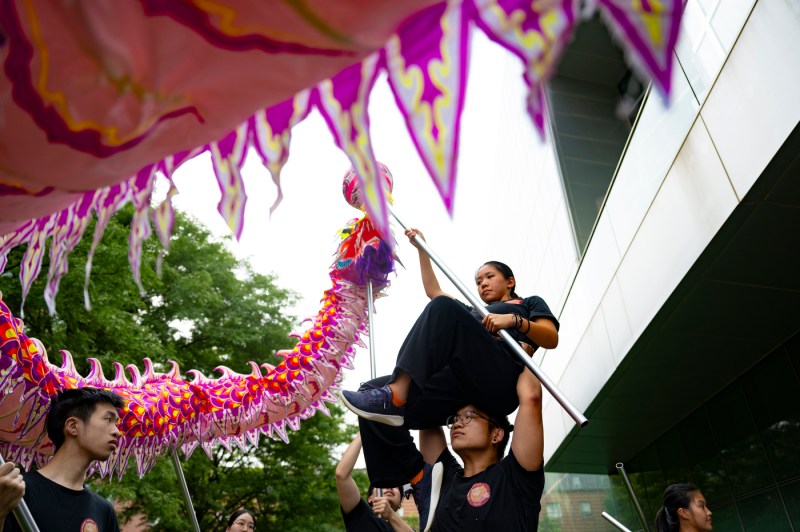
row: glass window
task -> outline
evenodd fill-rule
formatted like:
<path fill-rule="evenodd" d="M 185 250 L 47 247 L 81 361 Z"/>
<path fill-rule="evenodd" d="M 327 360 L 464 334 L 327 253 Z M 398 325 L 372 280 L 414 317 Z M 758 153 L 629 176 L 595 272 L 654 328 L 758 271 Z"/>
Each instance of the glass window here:
<path fill-rule="evenodd" d="M 582 518 L 588 518 L 592 516 L 592 507 L 590 502 L 585 501 L 581 501 L 579 504 L 579 511 Z"/>
<path fill-rule="evenodd" d="M 733 502 L 721 507 L 714 504 L 714 501 L 708 499 L 709 506 L 712 511 L 713 529 L 715 530 L 729 532 L 744 532 L 741 524 L 737 508 Z"/>
<path fill-rule="evenodd" d="M 636 492 L 636 496 L 646 515 L 654 515 L 662 504 L 663 500 L 663 491 L 666 486 L 660 462 L 658 456 L 656 445 L 651 445 L 640 454 L 640 465 L 643 471 L 642 476 L 645 490 Z"/>
<path fill-rule="evenodd" d="M 781 494 L 788 512 L 790 520 L 796 530 L 800 530 L 800 481 L 795 481 L 780 488 Z"/>
<path fill-rule="evenodd" d="M 558 74 L 548 83 L 548 100 L 554 143 L 558 159 L 578 249 L 583 251 L 587 244 L 644 95 L 644 87 L 632 74 L 624 61 L 622 52 L 613 41 L 599 17 L 581 23 L 560 64 Z"/>
<path fill-rule="evenodd" d="M 606 510 L 618 520 L 623 523 L 636 522 L 637 517 L 621 475 L 616 473 L 609 478 L 612 486 L 612 496 L 613 506 L 609 509 L 607 504 Z M 629 478 L 631 477 L 630 472 L 634 464 L 634 460 L 629 463 L 625 463 Z M 638 485 L 635 480 L 631 478 L 631 483 L 636 491 Z"/>
<path fill-rule="evenodd" d="M 766 450 L 767 456 L 778 481 L 786 480 L 800 475 L 800 396 L 797 392 L 800 388 L 800 382 L 794 372 L 787 354 L 784 350 L 780 349 L 760 363 L 742 379 L 742 385 Z"/>
<path fill-rule="evenodd" d="M 747 532 L 791 532 L 792 528 L 789 522 L 777 489 L 772 490 L 749 497 L 737 503 L 743 526 Z"/>
<path fill-rule="evenodd" d="M 676 427 L 669 431 L 656 442 L 659 460 L 662 465 L 665 479 L 664 480 L 665 487 L 666 486 L 676 483 L 686 482 L 686 478 L 691 478 L 690 470 L 687 466 L 688 462 L 686 457 L 678 428 Z"/>
<path fill-rule="evenodd" d="M 729 478 L 733 495 L 742 495 L 764 487 L 774 482 L 760 437 L 757 430 L 750 410 L 739 382 L 735 382 L 707 402 L 706 408 L 714 436 L 719 446 L 723 463 Z"/>
<path fill-rule="evenodd" d="M 547 513 L 547 517 L 553 519 L 560 519 L 562 516 L 562 509 L 560 503 L 547 503 L 546 509 Z"/>

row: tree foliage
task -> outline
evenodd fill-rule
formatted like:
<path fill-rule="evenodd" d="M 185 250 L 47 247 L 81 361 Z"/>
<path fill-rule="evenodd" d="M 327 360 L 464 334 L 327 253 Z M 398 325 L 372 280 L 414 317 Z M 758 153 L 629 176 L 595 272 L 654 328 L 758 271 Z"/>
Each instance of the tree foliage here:
<path fill-rule="evenodd" d="M 179 362 L 182 371 L 197 369 L 208 375 L 221 364 L 243 373 L 251 371 L 246 361 L 276 363 L 275 351 L 293 345 L 287 336 L 295 319 L 286 313 L 296 297 L 292 292 L 278 287 L 273 276 L 260 274 L 228 252 L 224 240 L 214 239 L 206 229 L 179 212 L 169 251 L 163 254 L 162 275 L 155 274 L 161 246 L 153 237 L 144 243 L 141 272 L 145 295 L 135 284 L 128 263 L 128 237 L 132 209 L 119 212 L 108 225 L 94 258 L 89 290 L 93 310 L 83 308 L 84 267 L 92 238 L 84 238 L 70 256 L 70 270 L 61 282 L 57 303 L 58 316 L 51 316 L 43 300 L 44 274 L 35 282 L 24 306 L 26 332 L 42 340 L 53 363 L 60 363 L 56 349 L 69 349 L 83 375 L 88 369 L 85 357 L 97 357 L 109 373 L 112 361 L 141 366 L 143 357 L 152 358 L 158 371 L 168 370 L 167 359 Z M 353 430 L 344 428 L 342 410 L 332 407 L 332 418 L 319 415 L 303 422 L 301 430 L 290 434 L 290 444 L 262 438 L 260 445 L 246 453 L 217 447 L 211 460 L 199 449 L 183 464 L 194 507 L 203 530 L 223 530 L 228 515 L 241 506 L 255 511 L 260 530 L 341 530 L 341 521 L 334 479 L 337 447 L 351 438 Z M 121 518 L 142 514 L 157 530 L 191 530 L 178 483 L 169 457 L 165 457 L 141 481 L 132 467 L 122 479 L 95 483 L 96 489 L 127 506 Z M 0 278 L 0 290 L 11 309 L 20 309 L 19 265 L 25 248 L 12 250 L 5 273 Z M 41 271 L 48 271 L 46 257 Z"/>

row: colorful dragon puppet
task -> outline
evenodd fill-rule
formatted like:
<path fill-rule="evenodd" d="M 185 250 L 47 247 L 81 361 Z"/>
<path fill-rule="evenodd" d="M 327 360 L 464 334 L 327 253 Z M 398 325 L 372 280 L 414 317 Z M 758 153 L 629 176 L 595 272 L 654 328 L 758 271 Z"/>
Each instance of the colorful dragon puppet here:
<path fill-rule="evenodd" d="M 107 462 L 94 464 L 101 475 L 122 474 L 131 457 L 135 458 L 138 473 L 143 476 L 167 450 L 181 448 L 187 456 L 199 445 L 209 454 L 215 442 L 230 448 L 233 443 L 244 450 L 248 444 L 257 445 L 260 434 L 287 441 L 287 429 L 298 430 L 301 422 L 318 412 L 329 413 L 326 404 L 337 400 L 332 392 L 340 381 L 342 368 L 351 368 L 356 346 L 364 346 L 359 337 L 368 333 L 366 284 L 371 281 L 377 298 L 388 285 L 388 276 L 394 265 L 392 247 L 384 240 L 369 217 L 365 216 L 352 222 L 340 232 L 342 237 L 330 275 L 332 286 L 325 292 L 319 312 L 291 351 L 277 352 L 283 360 L 276 366 L 251 362 L 250 374 L 240 374 L 226 367 L 219 367 L 220 377 L 210 378 L 190 369 L 191 381 L 183 378 L 177 363 L 171 361 L 171 371 L 158 374 L 149 359 L 144 359 L 144 373 L 132 365 L 127 366 L 128 377 L 119 363 L 114 363 L 115 377 L 106 378 L 98 360 L 90 358 L 91 370 L 87 376 L 78 375 L 69 351 L 61 351 L 62 362 L 59 368 L 50 362 L 41 342 L 26 335 L 21 321 L 13 315 L 0 297 L 0 454 L 29 468 L 34 461 L 42 466 L 54 451 L 44 428 L 50 398 L 63 389 L 91 386 L 113 390 L 127 399 L 120 425 L 122 435 L 119 446 Z M 351 171 L 345 179 L 345 195 L 351 203 L 361 201 L 359 193 L 348 187 L 355 175 Z M 391 187 L 391 176 L 382 164 L 384 173 Z"/>

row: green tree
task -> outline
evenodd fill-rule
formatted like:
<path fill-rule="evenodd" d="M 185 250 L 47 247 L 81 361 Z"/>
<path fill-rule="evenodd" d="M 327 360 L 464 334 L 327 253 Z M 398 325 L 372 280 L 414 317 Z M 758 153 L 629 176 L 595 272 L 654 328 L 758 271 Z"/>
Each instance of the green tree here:
<path fill-rule="evenodd" d="M 295 319 L 286 312 L 297 296 L 277 286 L 274 276 L 255 273 L 247 262 L 238 260 L 227 250 L 225 240 L 214 239 L 205 228 L 179 212 L 169 251 L 164 253 L 161 277 L 155 273 L 161 246 L 153 237 L 143 244 L 141 276 L 146 295 L 141 295 L 128 266 L 128 234 L 133 210 L 128 208 L 115 215 L 108 225 L 94 257 L 90 288 L 92 311 L 85 310 L 83 302 L 84 268 L 93 230 L 91 226 L 70 257 L 70 271 L 62 280 L 57 300 L 58 316 L 50 316 L 43 299 L 44 274 L 35 282 L 25 304 L 26 332 L 42 340 L 54 365 L 60 362 L 56 349 L 69 349 L 81 374 L 87 372 L 86 356 L 100 359 L 109 378 L 112 360 L 141 367 L 144 356 L 152 358 L 158 371 L 168 370 L 167 359 L 178 361 L 182 371 L 197 369 L 208 375 L 220 364 L 239 372 L 250 372 L 247 360 L 276 364 L 275 351 L 294 344 L 287 336 Z M 341 409 L 332 407 L 332 418 L 319 414 L 303 422 L 300 431 L 290 433 L 290 444 L 262 438 L 259 446 L 246 452 L 216 448 L 212 461 L 199 449 L 183 464 L 195 509 L 203 530 L 224 529 L 223 522 L 237 507 L 247 507 L 256 513 L 260 529 L 303 530 L 333 530 L 342 529 L 334 480 L 338 446 L 351 440 L 353 429 L 344 428 Z M 142 514 L 157 530 L 191 530 L 170 458 L 165 456 L 141 481 L 132 466 L 122 479 L 96 482 L 96 489 L 126 505 L 122 518 Z M 0 278 L 0 291 L 12 310 L 19 310 L 21 302 L 18 275 L 24 247 L 11 251 L 6 271 Z M 41 271 L 48 271 L 47 255 Z"/>

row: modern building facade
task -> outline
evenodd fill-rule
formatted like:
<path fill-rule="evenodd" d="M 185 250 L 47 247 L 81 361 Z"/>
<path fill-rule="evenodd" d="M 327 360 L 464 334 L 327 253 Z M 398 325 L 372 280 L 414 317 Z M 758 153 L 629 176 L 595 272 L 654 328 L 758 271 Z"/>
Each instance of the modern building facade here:
<path fill-rule="evenodd" d="M 550 300 L 564 326 L 557 352 L 536 354 L 536 362 L 591 421 L 580 429 L 548 393 L 544 405 L 548 483 L 542 503 L 541 530 L 615 530 L 599 514 L 605 510 L 633 530 L 642 529 L 614 465 L 623 462 L 650 527 L 666 485 L 690 480 L 701 486 L 713 510 L 715 531 L 800 531 L 800 127 L 800 3 L 794 0 L 688 0 L 669 105 L 657 93 L 638 86 L 600 24 L 583 24 L 548 92 L 553 126 L 535 171 L 541 182 L 532 210 L 531 237 L 547 243 L 536 266 L 536 285 L 551 287 Z"/>

